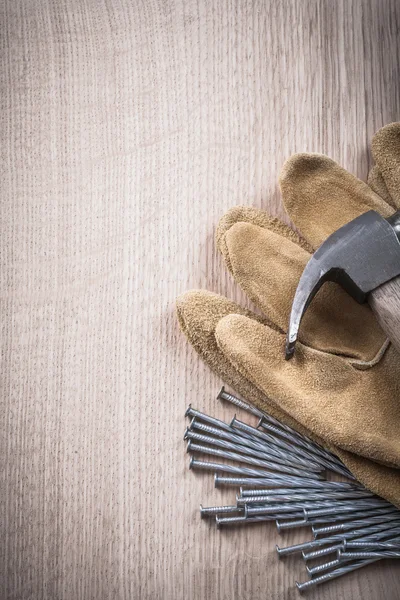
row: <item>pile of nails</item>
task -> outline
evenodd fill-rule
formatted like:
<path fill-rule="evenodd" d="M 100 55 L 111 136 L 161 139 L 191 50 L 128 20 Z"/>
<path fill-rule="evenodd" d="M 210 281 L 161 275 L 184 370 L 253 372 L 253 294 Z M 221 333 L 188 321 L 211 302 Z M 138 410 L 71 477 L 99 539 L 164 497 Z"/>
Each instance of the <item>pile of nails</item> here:
<path fill-rule="evenodd" d="M 200 507 L 201 517 L 215 518 L 217 528 L 274 520 L 280 533 L 293 528 L 310 527 L 314 539 L 300 544 L 276 548 L 279 557 L 297 553 L 305 560 L 309 581 L 295 583 L 300 592 L 385 558 L 400 558 L 400 510 L 359 484 L 338 457 L 301 434 L 250 404 L 227 392 L 222 388 L 217 398 L 226 401 L 260 418 L 256 428 L 234 417 L 230 424 L 207 415 L 189 406 L 185 414 L 192 419 L 183 438 L 188 441 L 188 452 L 229 460 L 237 464 L 198 460 L 191 456 L 190 468 L 214 472 L 215 487 L 237 486 L 236 504 L 226 506 Z M 326 480 L 328 470 L 347 479 L 347 481 Z M 315 559 L 323 559 L 322 563 L 312 566 Z"/>

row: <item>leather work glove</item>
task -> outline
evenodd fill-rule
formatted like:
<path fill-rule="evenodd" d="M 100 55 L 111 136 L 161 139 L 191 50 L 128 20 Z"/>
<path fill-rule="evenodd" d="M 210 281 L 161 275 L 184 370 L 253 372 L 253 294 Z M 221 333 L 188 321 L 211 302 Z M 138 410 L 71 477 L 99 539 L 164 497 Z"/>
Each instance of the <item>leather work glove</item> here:
<path fill-rule="evenodd" d="M 374 492 L 400 507 L 400 357 L 387 341 L 367 305 L 359 305 L 334 283 L 325 284 L 314 299 L 303 318 L 296 355 L 290 362 L 285 360 L 284 349 L 289 313 L 297 284 L 311 253 L 331 232 L 371 208 L 386 217 L 400 207 L 400 124 L 392 124 L 379 131 L 373 139 L 372 150 L 376 165 L 369 180 L 371 185 L 380 195 L 325 156 L 312 154 L 295 155 L 284 166 L 280 181 L 284 206 L 303 239 L 283 223 L 256 209 L 241 207 L 232 208 L 220 221 L 217 231 L 217 244 L 234 279 L 265 316 L 259 316 L 218 295 L 205 291 L 189 291 L 178 298 L 177 311 L 181 328 L 200 355 L 222 379 L 249 401 L 337 454 L 358 480 Z"/>

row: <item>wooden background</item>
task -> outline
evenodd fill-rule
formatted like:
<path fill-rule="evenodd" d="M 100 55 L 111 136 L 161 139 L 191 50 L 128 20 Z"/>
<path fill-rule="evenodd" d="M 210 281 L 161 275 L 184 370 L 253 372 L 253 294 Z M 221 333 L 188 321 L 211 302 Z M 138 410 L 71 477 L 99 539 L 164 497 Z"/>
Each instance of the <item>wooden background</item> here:
<path fill-rule="evenodd" d="M 1 376 L 0 597 L 9 600 L 112 600 L 295 599 L 294 581 L 307 579 L 300 558 L 278 562 L 273 548 L 279 538 L 273 524 L 219 532 L 199 518 L 198 506 L 232 501 L 233 494 L 213 489 L 212 476 L 190 473 L 183 437 L 186 404 L 228 419 L 234 411 L 214 400 L 221 383 L 198 358 L 179 331 L 174 312 L 174 298 L 188 288 L 206 288 L 246 303 L 226 272 L 214 244 L 215 225 L 225 210 L 236 204 L 256 205 L 284 219 L 276 180 L 283 161 L 296 151 L 325 152 L 364 180 L 370 167 L 369 140 L 378 127 L 399 118 L 399 2 L 392 0 L 0 0 L 1 183 Z M 394 600 L 400 597 L 399 566 L 382 562 L 317 589 L 309 597 L 327 600 L 341 598 Z M 288 534 L 289 544 L 305 536 Z"/>

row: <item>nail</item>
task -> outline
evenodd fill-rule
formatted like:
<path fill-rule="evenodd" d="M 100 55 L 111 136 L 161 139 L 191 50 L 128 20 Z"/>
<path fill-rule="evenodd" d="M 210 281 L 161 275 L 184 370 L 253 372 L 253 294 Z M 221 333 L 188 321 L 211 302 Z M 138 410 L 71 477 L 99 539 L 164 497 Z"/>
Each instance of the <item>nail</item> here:
<path fill-rule="evenodd" d="M 279 422 L 278 420 L 248 403 L 231 394 L 226 392 L 223 385 L 217 397 L 218 398 L 227 401 L 259 417 L 260 421 L 259 426 L 264 428 L 290 440 L 294 444 L 299 445 L 313 454 L 321 457 L 328 461 L 331 469 L 354 480 L 354 477 L 337 456 L 325 449 L 309 438 L 301 434 L 289 426 Z"/>
<path fill-rule="evenodd" d="M 344 545 L 343 543 L 344 550 L 351 549 L 357 549 L 366 548 L 364 549 L 372 548 L 376 550 L 383 549 L 381 550 L 389 549 L 387 550 L 394 549 L 392 550 L 400 549 L 400 538 L 394 538 L 399 541 L 386 541 L 388 542 L 370 541 L 344 540 Z"/>
<path fill-rule="evenodd" d="M 250 435 L 246 434 L 243 436 L 238 430 L 236 434 L 233 430 L 228 431 L 213 427 L 209 425 L 205 424 L 193 417 L 191 422 L 187 431 L 194 429 L 207 433 L 245 447 L 250 448 L 269 456 L 278 458 L 288 464 L 299 467 L 301 465 L 309 470 L 319 472 L 323 471 L 324 467 L 314 462 L 301 458 L 300 456 L 281 449 L 277 446 L 272 444 L 268 445 L 260 440 L 256 438 L 251 439 Z"/>
<path fill-rule="evenodd" d="M 312 524 L 311 523 L 310 521 L 303 519 L 302 520 L 296 521 L 290 522 L 292 521 L 277 521 L 277 526 L 278 532 L 282 533 L 282 530 L 290 529 L 298 527 L 308 527 Z M 326 523 L 326 518 L 318 518 L 311 522 L 323 522 Z M 338 519 L 341 517 L 337 517 Z"/>
<path fill-rule="evenodd" d="M 189 404 L 184 416 L 195 417 L 211 425 L 229 432 L 235 433 L 243 438 L 247 438 L 251 440 L 258 437 L 258 442 L 263 441 L 265 446 L 265 442 L 268 441 L 269 443 L 279 447 L 284 447 L 287 453 L 293 454 L 293 447 L 270 436 L 266 436 L 265 434 L 261 434 L 257 429 L 249 427 L 249 431 L 239 430 L 241 431 L 233 431 L 232 426 L 222 421 L 205 414 L 195 409 Z M 314 461 L 314 465 L 319 469 L 320 465 Z M 270 450 L 269 445 L 265 449 Z M 251 432 L 256 432 L 256 436 L 255 434 Z"/>
<path fill-rule="evenodd" d="M 275 425 L 267 422 L 265 417 L 261 417 L 257 426 L 276 435 L 278 435 L 290 442 L 294 443 L 313 455 L 323 458 L 331 463 L 335 462 L 339 467 L 346 468 L 340 460 L 328 451 L 318 446 L 312 441 L 297 433 L 284 431 L 280 425 Z"/>
<path fill-rule="evenodd" d="M 324 449 L 310 440 L 300 435 L 295 435 L 282 431 L 280 428 L 265 422 L 265 419 L 261 418 L 257 426 L 262 428 L 276 435 L 280 435 L 285 439 L 298 447 L 302 448 L 309 456 L 332 471 L 336 472 L 351 479 L 355 480 L 355 478 L 347 468 L 340 460 L 340 459 L 328 451 Z"/>
<path fill-rule="evenodd" d="M 220 476 L 217 472 L 214 475 L 214 484 L 216 488 L 224 486 L 229 486 L 252 485 L 273 485 L 278 486 L 282 483 L 273 478 L 257 478 L 235 477 L 230 477 Z"/>
<path fill-rule="evenodd" d="M 190 403 L 185 413 L 185 417 L 196 417 L 212 425 L 228 431 L 232 431 L 231 427 L 224 422 L 220 420 L 216 419 L 197 410 L 192 408 Z"/>
<path fill-rule="evenodd" d="M 221 421 L 225 425 L 225 429 L 218 426 L 214 426 L 203 422 L 197 417 L 193 417 L 189 425 L 189 430 L 197 429 L 224 439 L 233 440 L 238 443 L 249 447 L 253 447 L 260 451 L 266 449 L 266 445 L 262 444 L 260 440 L 251 439 L 249 435 L 243 432 L 235 431 L 227 424 Z"/>
<path fill-rule="evenodd" d="M 325 492 L 336 492 L 334 491 L 342 492 L 353 491 L 354 489 L 351 484 L 339 482 L 323 481 L 325 482 L 318 482 L 318 492 L 324 493 Z M 276 494 L 285 493 L 290 493 L 293 488 L 287 488 L 270 489 L 267 488 L 263 489 L 244 489 L 242 495 L 245 496 L 260 495 L 272 493 Z M 296 488 L 295 493 L 307 493 L 309 492 L 316 493 L 316 489 L 312 487 L 310 487 L 308 483 L 301 488 Z M 251 479 L 248 481 L 251 482 Z"/>
<path fill-rule="evenodd" d="M 337 552 L 338 550 L 342 548 L 342 544 L 341 543 L 337 543 L 314 551 L 308 552 L 302 552 L 303 559 L 306 561 L 316 559 L 331 553 Z"/>
<path fill-rule="evenodd" d="M 300 477 L 306 477 L 311 479 L 315 478 L 321 480 L 322 476 L 318 474 L 304 471 L 278 464 L 272 461 L 263 460 L 240 454 L 236 452 L 226 450 L 222 450 L 213 447 L 192 443 L 192 439 L 188 441 L 187 452 L 200 452 L 200 453 L 229 459 L 237 462 L 249 464 L 263 468 Z"/>
<path fill-rule="evenodd" d="M 315 578 L 303 583 L 296 582 L 296 586 L 301 593 L 312 587 L 319 585 L 323 583 L 332 579 L 337 578 L 348 573 L 356 570 L 374 562 L 380 559 L 369 559 L 371 560 L 360 561 L 355 563 L 351 563 L 338 568 L 333 570 L 326 574 Z"/>
<path fill-rule="evenodd" d="M 260 452 L 254 449 L 223 439 L 216 438 L 192 431 L 191 432 L 188 428 L 185 433 L 184 439 L 189 439 L 219 447 L 227 450 L 247 455 L 255 459 L 257 458 L 263 461 L 271 461 L 282 466 L 290 468 L 290 473 L 304 473 L 304 471 L 298 469 L 294 463 L 275 456 L 266 452 Z M 249 464 L 258 464 L 252 462 Z"/>
<path fill-rule="evenodd" d="M 286 451 L 300 456 L 301 458 L 306 459 L 319 465 L 320 463 L 315 456 L 312 456 L 303 449 L 298 447 L 293 441 L 289 443 L 279 438 L 263 432 L 239 420 L 235 416 L 229 425 L 234 429 L 246 433 L 254 438 L 257 438 L 268 444 L 275 444 Z"/>
<path fill-rule="evenodd" d="M 200 503 L 200 512 L 201 518 L 222 514 L 231 513 L 242 513 L 245 511 L 241 508 L 236 506 L 223 506 L 203 507 Z"/>
<path fill-rule="evenodd" d="M 333 502 L 350 500 L 354 498 L 354 494 L 348 494 L 347 492 L 335 493 L 330 494 L 328 491 L 322 491 L 308 490 L 304 493 L 293 492 L 293 490 L 288 490 L 286 494 L 280 490 L 273 490 L 268 494 L 264 494 L 264 492 L 258 495 L 244 495 L 241 499 L 241 503 L 261 503 L 284 502 L 308 502 L 329 501 Z M 360 498 L 364 498 L 364 496 L 360 496 Z"/>
<path fill-rule="evenodd" d="M 227 464 L 223 464 L 198 460 L 192 456 L 189 463 L 189 469 L 194 469 L 221 472 L 244 476 L 237 479 L 236 485 L 247 485 L 247 481 L 251 485 L 282 485 L 295 488 L 299 486 L 303 486 L 319 488 L 327 483 L 322 481 L 297 477 L 286 475 L 282 475 L 278 473 L 245 467 L 241 467 Z M 222 477 L 217 481 L 222 484 Z"/>
<path fill-rule="evenodd" d="M 216 517 L 217 527 L 224 525 L 229 525 L 244 524 L 256 522 L 268 522 L 276 520 L 277 515 L 262 515 L 264 516 L 254 517 L 248 518 L 244 516 L 236 517 Z M 292 517 L 295 518 L 298 516 L 298 513 L 293 513 Z"/>
<path fill-rule="evenodd" d="M 356 512 L 361 508 L 365 511 L 371 511 L 377 509 L 386 507 L 386 505 L 386 504 L 376 501 L 377 502 L 360 501 L 354 502 L 354 505 L 341 505 L 341 512 L 351 513 Z M 330 507 L 322 508 L 315 509 L 305 508 L 305 519 L 311 519 L 315 517 L 324 516 L 338 513 L 334 506 Z M 388 502 L 387 506 L 389 506 Z"/>
<path fill-rule="evenodd" d="M 287 425 L 282 423 L 270 415 L 254 407 L 250 404 L 238 398 L 232 394 L 225 393 L 224 387 L 221 391 L 223 395 L 223 399 L 228 401 L 235 405 L 248 411 L 274 426 L 280 431 L 285 431 L 295 437 L 302 441 L 306 440 L 310 443 L 317 447 L 320 447 L 317 444 L 305 436 L 304 436 L 291 427 Z"/>
<path fill-rule="evenodd" d="M 237 505 L 252 505 L 261 504 L 265 505 L 284 504 L 294 502 L 297 500 L 289 495 L 261 495 L 259 496 L 237 496 Z M 300 501 L 304 501 L 304 496 L 300 496 Z M 321 498 L 320 494 L 317 498 Z"/>
<path fill-rule="evenodd" d="M 306 564 L 306 570 L 310 577 L 311 577 L 317 574 L 338 566 L 340 564 L 340 560 L 338 558 L 329 562 L 319 565 L 312 567 L 308 567 Z"/>
<path fill-rule="evenodd" d="M 354 552 L 340 552 L 339 561 L 346 560 L 352 560 L 380 558 L 395 558 L 400 559 L 400 551 L 393 551 L 389 550 L 383 551 L 376 551 Z"/>
<path fill-rule="evenodd" d="M 400 512 L 393 508 L 393 509 L 388 508 L 386 509 L 377 509 L 378 514 L 371 515 L 370 511 L 361 511 L 348 516 L 351 520 L 332 525 L 321 527 L 312 526 L 312 531 L 315 538 L 316 538 L 320 535 L 326 535 L 341 531 L 345 531 L 351 529 L 357 529 L 357 527 L 364 527 L 369 524 L 377 524 L 385 522 L 396 521 L 400 519 Z M 344 516 L 340 516 L 337 518 L 341 521 L 346 517 Z M 363 516 L 366 518 L 358 518 Z M 352 519 L 356 516 L 356 520 Z"/>
<path fill-rule="evenodd" d="M 252 476 L 260 478 L 260 480 L 267 481 L 269 486 L 273 480 L 277 485 L 282 482 L 287 486 L 291 481 L 304 484 L 305 479 L 298 478 L 294 478 L 276 473 L 259 469 L 255 469 L 246 467 L 242 467 L 226 464 L 222 464 L 211 462 L 198 460 L 193 457 L 190 458 L 189 469 L 196 469 L 216 471 L 241 475 Z M 307 480 L 307 484 L 310 485 L 312 480 Z M 257 480 L 252 480 L 254 484 Z M 319 483 L 316 479 L 314 483 Z"/>
<path fill-rule="evenodd" d="M 224 386 L 222 386 L 217 396 L 217 399 L 227 401 L 244 410 L 258 417 L 263 417 L 264 413 L 260 410 L 248 403 L 229 393 L 225 390 Z"/>
<path fill-rule="evenodd" d="M 279 534 L 283 530 L 301 527 L 309 526 L 310 524 L 309 522 L 303 519 L 294 520 L 292 521 L 288 521 L 284 520 L 284 521 L 278 519 L 277 521 L 276 519 L 276 526 Z"/>
<path fill-rule="evenodd" d="M 310 541 L 302 543 L 281 548 L 277 546 L 277 551 L 280 556 L 284 556 L 289 554 L 312 550 L 319 547 L 337 542 L 342 543 L 344 539 L 357 538 L 363 536 L 370 536 L 390 529 L 392 532 L 393 524 L 391 523 L 380 523 L 382 524 L 367 526 L 367 527 L 349 531 L 344 534 L 337 534 L 324 538 Z M 394 536 L 397 533 L 395 529 Z"/>
<path fill-rule="evenodd" d="M 252 503 L 243 503 L 246 505 L 249 515 L 258 514 L 263 514 L 272 511 L 270 510 L 284 511 L 292 507 L 296 510 L 302 511 L 303 509 L 306 520 L 309 512 L 318 513 L 316 512 L 323 511 L 329 512 L 336 514 L 339 510 L 340 512 L 354 510 L 350 504 L 344 501 L 338 502 L 328 500 L 326 501 L 302 502 L 298 503 L 294 502 L 283 502 L 279 504 L 269 504 L 265 501 L 263 503 L 263 497 L 256 498 L 263 504 L 254 507 Z M 312 507 L 315 506 L 316 510 L 309 511 L 309 507 Z"/>

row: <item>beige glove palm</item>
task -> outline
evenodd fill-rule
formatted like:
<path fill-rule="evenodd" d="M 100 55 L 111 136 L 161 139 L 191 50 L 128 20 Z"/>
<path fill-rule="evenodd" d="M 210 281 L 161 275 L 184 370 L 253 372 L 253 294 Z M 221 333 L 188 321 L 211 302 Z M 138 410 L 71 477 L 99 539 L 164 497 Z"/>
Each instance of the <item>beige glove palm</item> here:
<path fill-rule="evenodd" d="M 207 292 L 190 292 L 178 299 L 178 314 L 181 326 L 196 349 L 224 380 L 249 399 L 283 421 L 312 436 L 336 452 L 359 479 L 374 491 L 400 505 L 400 472 L 393 468 L 400 466 L 400 442 L 398 434 L 400 422 L 399 382 L 400 360 L 391 346 L 387 350 L 384 337 L 367 306 L 359 306 L 337 286 L 330 284 L 323 287 L 308 310 L 302 324 L 300 342 L 295 358 L 288 362 L 284 360 L 285 330 L 295 289 L 310 252 L 333 231 L 356 216 L 372 208 L 387 217 L 400 203 L 398 144 L 400 127 L 396 124 L 381 130 L 374 139 L 373 148 L 377 165 L 371 181 L 375 188 L 388 191 L 384 199 L 329 159 L 318 155 L 298 155 L 289 160 L 283 171 L 281 181 L 282 194 L 287 212 L 307 242 L 302 241 L 296 234 L 282 223 L 257 210 L 240 207 L 232 210 L 222 219 L 217 232 L 218 245 L 234 278 L 267 317 L 258 317 L 223 298 Z"/>

